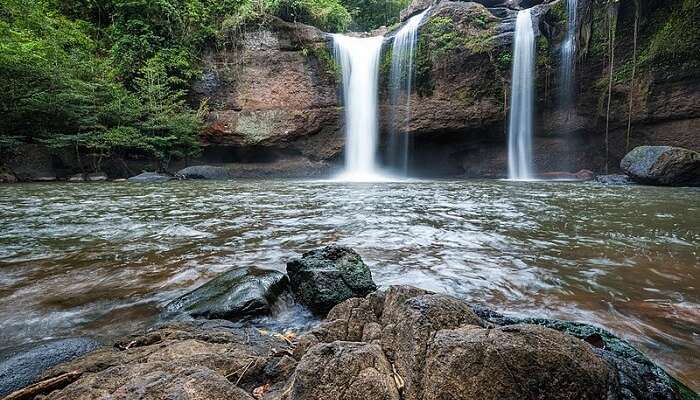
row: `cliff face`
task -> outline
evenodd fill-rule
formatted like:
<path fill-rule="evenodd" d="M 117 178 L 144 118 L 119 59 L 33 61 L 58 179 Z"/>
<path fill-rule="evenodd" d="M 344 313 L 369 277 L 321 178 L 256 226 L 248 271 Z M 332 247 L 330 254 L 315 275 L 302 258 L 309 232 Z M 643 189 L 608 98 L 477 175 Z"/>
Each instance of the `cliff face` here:
<path fill-rule="evenodd" d="M 210 147 L 223 147 L 242 150 L 234 153 L 239 154 L 247 153 L 249 160 L 299 156 L 314 160 L 333 159 L 342 150 L 343 138 L 339 116 L 342 110 L 337 102 L 335 76 L 335 65 L 328 47 L 326 34 L 310 26 L 274 20 L 264 28 L 242 33 L 234 47 L 221 51 L 211 51 L 204 60 L 205 68 L 203 79 L 194 86 L 194 95 L 201 99 L 207 99 L 211 111 L 208 117 L 208 128 L 202 139 Z"/>
<path fill-rule="evenodd" d="M 698 150 L 700 139 L 700 73 L 694 58 L 674 53 L 673 42 L 685 30 L 698 30 L 697 13 L 673 11 L 697 8 L 698 0 L 648 1 L 639 9 L 636 48 L 634 42 L 635 1 L 621 1 L 611 9 L 605 1 L 579 0 L 577 28 L 578 46 L 574 110 L 563 108 L 560 100 L 559 79 L 560 47 L 567 27 L 564 1 L 482 1 L 476 2 L 442 1 L 433 6 L 421 25 L 416 61 L 416 75 L 409 119 L 392 120 L 388 97 L 391 31 L 387 35 L 381 68 L 381 129 L 384 140 L 394 128 L 412 137 L 412 166 L 416 173 L 481 177 L 502 177 L 507 169 L 506 131 L 514 23 L 517 5 L 534 7 L 538 53 L 534 158 L 538 171 L 590 169 L 600 173 L 616 171 L 627 149 L 639 145 L 674 145 Z M 307 26 L 276 21 L 266 28 L 243 34 L 234 49 L 212 52 L 206 59 L 205 78 L 194 87 L 197 98 L 210 98 L 209 128 L 203 139 L 212 149 L 222 147 L 240 160 L 294 157 L 341 162 L 344 138 L 338 79 L 339 70 L 332 58 L 330 40 L 324 33 Z M 430 6 L 430 1 L 416 0 L 402 15 L 404 19 Z M 615 26 L 612 85 L 610 81 L 610 26 Z M 611 95 L 608 113 L 608 88 Z"/>

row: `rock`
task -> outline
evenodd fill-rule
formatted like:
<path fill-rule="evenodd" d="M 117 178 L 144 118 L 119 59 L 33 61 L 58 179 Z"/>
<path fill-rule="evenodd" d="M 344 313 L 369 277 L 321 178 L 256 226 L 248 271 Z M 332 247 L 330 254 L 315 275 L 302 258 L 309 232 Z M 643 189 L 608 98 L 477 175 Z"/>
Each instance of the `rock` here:
<path fill-rule="evenodd" d="M 189 179 L 218 180 L 232 179 L 232 175 L 227 168 L 223 167 L 206 165 L 202 165 L 198 166 L 193 166 L 187 167 L 177 172 L 175 176 L 185 179 Z"/>
<path fill-rule="evenodd" d="M 398 372 L 405 380 L 404 397 L 410 399 L 419 399 L 421 395 L 424 377 L 426 369 L 426 361 L 429 354 L 428 348 L 436 332 L 445 329 L 454 329 L 464 325 L 482 326 L 482 320 L 463 302 L 450 296 L 428 293 L 406 298 L 410 293 L 410 289 L 402 288 L 397 289 L 391 288 L 387 294 L 381 319 L 383 327 L 381 338 L 382 347 L 390 360 L 394 363 Z"/>
<path fill-rule="evenodd" d="M 698 395 L 679 384 L 625 342 L 596 327 L 574 322 L 504 316 L 483 307 L 471 307 L 457 298 L 407 286 L 392 286 L 386 290 L 373 292 L 363 298 L 351 298 L 335 306 L 318 327 L 300 336 L 269 332 L 224 320 L 197 320 L 164 324 L 145 333 L 122 338 L 110 348 L 101 348 L 80 358 L 52 368 L 41 376 L 42 381 L 72 372 L 72 379 L 38 397 L 51 400 L 96 399 L 251 399 L 302 400 L 324 399 L 365 400 L 523 399 L 694 400 Z"/>
<path fill-rule="evenodd" d="M 44 377 L 56 376 L 69 371 L 81 372 L 80 378 L 63 388 L 49 393 L 45 398 L 51 400 L 75 400 L 105 398 L 126 400 L 131 399 L 249 400 L 252 389 L 267 383 L 268 376 L 265 371 L 280 370 L 280 376 L 284 376 L 285 355 L 273 354 L 275 349 L 285 350 L 289 345 L 286 341 L 271 335 L 262 334 L 258 329 L 236 327 L 226 321 L 208 321 L 166 324 L 145 334 L 124 338 L 116 343 L 114 348 L 99 350 L 49 371 Z"/>
<path fill-rule="evenodd" d="M 179 313 L 186 313 L 194 317 L 200 317 L 212 319 L 220 319 L 237 320 L 252 316 L 269 313 L 272 305 L 288 284 L 288 279 L 284 274 L 278 271 L 250 267 L 248 268 L 234 268 L 222 274 L 194 290 L 174 300 L 166 306 L 165 311 L 170 314 Z"/>
<path fill-rule="evenodd" d="M 491 329 L 470 326 L 438 331 L 428 348 L 423 385 L 423 394 L 420 398 L 426 400 L 449 399 L 482 399 L 487 400 L 514 399 L 605 399 L 611 382 L 611 371 L 606 362 L 597 356 L 587 343 L 554 330 L 534 325 L 516 325 Z"/>
<path fill-rule="evenodd" d="M 129 178 L 128 179 L 129 182 L 148 183 L 158 183 L 170 181 L 176 178 L 169 175 L 166 175 L 154 172 L 144 172 L 140 174 Z"/>
<path fill-rule="evenodd" d="M 628 185 L 633 183 L 627 175 L 615 174 L 610 175 L 599 175 L 595 177 L 594 182 L 609 185 Z"/>
<path fill-rule="evenodd" d="M 518 318 L 508 317 L 482 307 L 474 307 L 477 314 L 484 320 L 497 325 L 506 326 L 527 324 L 542 326 L 559 331 L 573 337 L 580 339 L 593 347 L 596 354 L 610 365 L 617 378 L 611 385 L 608 396 L 608 400 L 638 400 L 679 399 L 688 400 L 697 398 L 696 394 L 656 365 L 626 341 L 601 328 L 580 322 L 568 321 L 540 318 Z"/>
<path fill-rule="evenodd" d="M 392 375 L 391 365 L 378 345 L 352 342 L 334 341 L 336 342 L 319 344 L 310 348 L 301 360 L 296 370 L 290 392 L 289 399 L 320 400 L 367 400 L 371 399 L 398 400 L 400 396 Z"/>
<path fill-rule="evenodd" d="M 631 179 L 641 184 L 672 186 L 700 186 L 700 153 L 683 148 L 667 146 L 639 146 L 630 151 L 621 161 L 620 166 Z"/>
<path fill-rule="evenodd" d="M 287 264 L 287 271 L 290 281 L 292 291 L 299 302 L 307 307 L 316 314 L 325 315 L 336 305 L 352 297 L 363 297 L 377 289 L 369 269 L 355 251 L 349 248 L 334 245 L 304 253 L 301 258 L 291 260 Z"/>
<path fill-rule="evenodd" d="M 94 182 L 101 181 L 107 181 L 108 179 L 107 175 L 103 172 L 96 172 L 94 173 L 90 173 L 86 174 L 85 179 L 85 180 Z"/>
<path fill-rule="evenodd" d="M 49 174 L 45 175 L 41 175 L 32 176 L 31 181 L 36 182 L 52 182 L 57 181 L 57 177 L 54 175 Z"/>
<path fill-rule="evenodd" d="M 31 384 L 45 371 L 57 365 L 74 359 L 100 347 L 100 343 L 90 338 L 84 337 L 71 338 L 52 340 L 30 344 L 8 351 L 3 352 L 0 363 L 0 397 Z"/>
<path fill-rule="evenodd" d="M 68 177 L 67 180 L 69 182 L 84 182 L 85 180 L 85 174 L 81 173 L 77 174 L 75 174 Z"/>
<path fill-rule="evenodd" d="M 326 34 L 313 27 L 299 23 L 290 23 L 272 17 L 268 23 L 253 31 L 245 31 L 236 37 L 237 49 L 203 54 L 203 78 L 195 84 L 191 93 L 198 99 L 210 98 L 210 112 L 206 120 L 206 128 L 201 137 L 210 147 L 221 146 L 225 149 L 232 147 L 244 149 L 241 154 L 246 162 L 276 159 L 293 154 L 300 155 L 309 161 L 321 161 L 334 159 L 342 153 L 344 140 L 341 124 L 342 109 L 338 102 L 336 69 Z M 234 64 L 238 66 L 235 71 L 226 66 Z"/>
<path fill-rule="evenodd" d="M 17 177 L 13 174 L 9 172 L 4 172 L 0 173 L 0 183 L 16 183 L 17 181 Z"/>
<path fill-rule="evenodd" d="M 565 172 L 547 172 L 539 174 L 540 179 L 560 180 L 575 181 L 586 181 L 593 180 L 595 175 L 592 171 L 583 169 L 575 173 Z"/>

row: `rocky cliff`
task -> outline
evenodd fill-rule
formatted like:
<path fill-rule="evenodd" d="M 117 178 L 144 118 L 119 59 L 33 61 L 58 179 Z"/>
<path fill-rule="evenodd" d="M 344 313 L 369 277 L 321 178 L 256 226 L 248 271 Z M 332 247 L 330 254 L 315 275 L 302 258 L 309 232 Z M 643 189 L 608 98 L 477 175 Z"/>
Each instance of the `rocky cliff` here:
<path fill-rule="evenodd" d="M 619 162 L 629 148 L 639 145 L 675 145 L 697 150 L 700 145 L 700 73 L 697 67 L 698 54 L 683 55 L 685 42 L 674 45 L 677 36 L 691 42 L 695 40 L 680 33 L 697 25 L 697 0 L 649 1 L 636 8 L 634 0 L 609 3 L 596 0 L 581 0 L 578 5 L 575 110 L 564 110 L 559 99 L 559 51 L 567 25 L 564 0 L 519 2 L 481 0 L 477 2 L 440 1 L 432 7 L 420 30 L 415 81 L 410 120 L 398 123 L 398 130 L 412 137 L 413 169 L 420 174 L 502 177 L 506 171 L 506 131 L 514 19 L 518 7 L 533 7 L 537 27 L 537 110 L 535 162 L 539 171 L 590 169 L 599 172 L 619 170 Z M 338 69 L 332 57 L 329 37 L 312 27 L 277 20 L 262 28 L 248 29 L 229 49 L 212 51 L 205 60 L 205 76 L 195 87 L 196 97 L 210 99 L 209 128 L 204 136 L 210 154 L 218 154 L 219 161 L 268 161 L 297 157 L 341 163 L 343 142 L 341 105 L 339 101 Z M 389 115 L 387 90 L 392 32 L 389 28 L 380 72 L 383 84 L 381 115 Z M 432 5 L 430 1 L 416 0 L 402 15 L 404 19 Z M 395 122 L 382 118 L 382 133 L 385 139 Z M 635 17 L 638 27 L 635 41 Z"/>

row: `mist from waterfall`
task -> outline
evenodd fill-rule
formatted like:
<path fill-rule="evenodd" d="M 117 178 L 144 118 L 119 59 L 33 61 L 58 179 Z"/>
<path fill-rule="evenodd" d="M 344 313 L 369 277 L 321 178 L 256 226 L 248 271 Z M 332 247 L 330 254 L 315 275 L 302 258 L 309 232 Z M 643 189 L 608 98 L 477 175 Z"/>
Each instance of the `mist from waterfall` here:
<path fill-rule="evenodd" d="M 577 0 L 566 0 L 567 12 L 567 29 L 564 41 L 561 46 L 560 83 L 560 104 L 562 108 L 568 111 L 574 104 L 575 79 L 577 22 Z"/>
<path fill-rule="evenodd" d="M 352 37 L 339 34 L 333 34 L 334 56 L 340 65 L 342 73 L 342 87 L 345 123 L 346 142 L 345 147 L 345 173 L 338 179 L 352 181 L 373 181 L 382 178 L 377 166 L 376 158 L 378 139 L 378 71 L 383 36 L 364 38 Z"/>
<path fill-rule="evenodd" d="M 409 123 L 411 114 L 410 101 L 413 83 L 415 76 L 414 62 L 417 47 L 419 26 L 430 9 L 426 9 L 422 12 L 411 17 L 394 36 L 392 48 L 389 90 L 391 109 L 391 125 L 387 153 L 387 160 L 390 167 L 395 171 L 405 176 L 408 175 L 408 168 L 410 153 L 410 139 L 408 134 L 400 129 L 401 123 Z"/>
<path fill-rule="evenodd" d="M 535 63 L 535 46 L 533 25 L 530 9 L 518 11 L 514 41 L 512 76 L 511 103 L 509 121 L 508 144 L 508 178 L 512 180 L 528 180 L 533 178 L 532 165 L 532 144 L 533 128 Z"/>

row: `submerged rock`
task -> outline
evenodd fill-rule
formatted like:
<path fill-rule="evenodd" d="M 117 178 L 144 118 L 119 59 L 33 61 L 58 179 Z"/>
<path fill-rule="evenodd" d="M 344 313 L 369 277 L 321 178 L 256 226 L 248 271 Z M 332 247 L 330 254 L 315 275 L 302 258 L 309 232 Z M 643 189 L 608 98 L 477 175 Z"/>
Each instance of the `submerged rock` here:
<path fill-rule="evenodd" d="M 162 174 L 154 172 L 144 172 L 140 174 L 129 178 L 128 179 L 129 182 L 148 183 L 157 183 L 170 181 L 176 178 L 169 175 Z"/>
<path fill-rule="evenodd" d="M 193 166 L 187 167 L 177 172 L 176 176 L 184 179 L 207 180 L 222 180 L 231 179 L 232 175 L 228 169 L 224 167 L 205 165 L 201 165 L 199 166 Z"/>
<path fill-rule="evenodd" d="M 641 184 L 672 186 L 700 186 L 700 153 L 679 147 L 663 146 L 639 146 L 632 150 L 622 159 L 620 166 L 631 179 Z"/>
<path fill-rule="evenodd" d="M 102 345 L 93 339 L 84 337 L 52 340 L 29 344 L 6 352 L 0 356 L 0 398 L 32 383 L 43 373 L 48 369 L 76 358 L 98 348 Z"/>
<path fill-rule="evenodd" d="M 628 185 L 633 183 L 630 178 L 626 175 L 616 174 L 610 175 L 599 175 L 595 177 L 594 181 L 598 183 L 609 185 Z"/>
<path fill-rule="evenodd" d="M 292 291 L 299 302 L 306 306 L 317 315 L 326 315 L 332 307 L 352 297 L 363 297 L 377 289 L 369 269 L 358 254 L 350 248 L 334 245 L 304 253 L 299 259 L 294 259 L 287 263 L 287 272 L 289 276 Z"/>
<path fill-rule="evenodd" d="M 200 317 L 214 319 L 238 320 L 246 317 L 269 313 L 272 305 L 288 284 L 288 279 L 284 274 L 278 271 L 261 269 L 256 267 L 236 268 L 228 271 L 190 292 L 174 300 L 166 306 L 165 311 L 170 314 L 185 313 L 195 318 Z"/>

